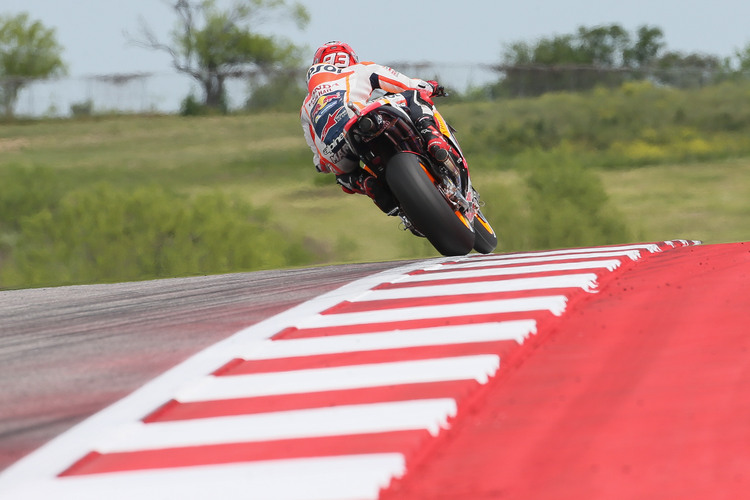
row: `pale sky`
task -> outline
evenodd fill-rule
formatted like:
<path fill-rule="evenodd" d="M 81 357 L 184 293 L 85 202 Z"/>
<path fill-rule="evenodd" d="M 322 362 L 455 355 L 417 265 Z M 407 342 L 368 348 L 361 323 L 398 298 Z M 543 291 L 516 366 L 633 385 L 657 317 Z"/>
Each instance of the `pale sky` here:
<path fill-rule="evenodd" d="M 467 67 L 472 64 L 497 64 L 506 44 L 521 41 L 532 42 L 541 37 L 574 33 L 579 26 L 591 27 L 617 23 L 633 35 L 640 25 L 656 26 L 663 30 L 668 50 L 702 53 L 726 57 L 750 44 L 750 0 L 513 0 L 430 0 L 414 1 L 392 0 L 364 1 L 301 0 L 311 13 L 311 22 L 303 32 L 290 22 L 267 23 L 262 31 L 284 35 L 298 45 L 306 46 L 310 57 L 318 45 L 330 40 L 343 40 L 351 44 L 362 59 L 388 64 L 404 61 L 455 64 L 459 79 L 467 72 L 465 83 L 477 83 Z M 28 12 L 32 18 L 56 30 L 57 41 L 64 47 L 63 56 L 71 78 L 120 73 L 144 73 L 173 74 L 168 55 L 128 44 L 124 33 L 138 34 L 141 16 L 161 39 L 167 41 L 177 19 L 166 1 L 160 0 L 0 0 L 0 15 Z M 169 100 L 168 109 L 175 109 L 192 84 L 184 79 L 180 85 L 149 83 L 147 100 L 161 103 Z M 55 89 L 30 89 L 24 104 L 45 110 L 47 100 L 58 100 L 57 108 L 67 109 L 68 103 L 81 101 L 82 97 L 61 98 L 67 91 Z M 219 5 L 230 6 L 233 0 L 217 0 Z M 433 75 L 411 74 L 416 77 L 432 78 Z M 82 95 L 79 88 L 70 92 Z"/>
<path fill-rule="evenodd" d="M 376 2 L 355 0 L 336 2 L 324 0 L 301 0 L 313 17 L 306 30 L 300 33 L 292 23 L 278 23 L 278 33 L 285 32 L 295 43 L 308 46 L 311 55 L 316 46 L 329 40 L 338 39 L 350 42 L 362 59 L 382 62 L 401 61 L 428 61 L 442 63 L 498 63 L 505 44 L 574 32 L 580 26 L 592 27 L 596 25 L 618 23 L 632 34 L 639 25 L 646 24 L 659 27 L 664 31 L 668 49 L 727 56 L 750 43 L 750 0 L 562 0 L 428 0 L 424 1 L 380 0 Z M 128 45 L 123 32 L 138 33 L 139 16 L 144 17 L 155 32 L 167 38 L 176 18 L 162 0 L 0 0 L 0 14 L 29 13 L 48 27 L 54 27 L 71 75 L 164 71 L 170 69 L 167 55 Z M 220 4 L 230 5 L 231 0 L 219 0 Z"/>

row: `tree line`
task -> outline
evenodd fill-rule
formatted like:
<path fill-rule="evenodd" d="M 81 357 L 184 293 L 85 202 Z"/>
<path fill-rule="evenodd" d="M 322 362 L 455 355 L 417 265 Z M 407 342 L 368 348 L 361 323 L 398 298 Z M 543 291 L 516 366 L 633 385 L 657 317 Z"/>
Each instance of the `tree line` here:
<path fill-rule="evenodd" d="M 174 0 L 170 3 L 175 17 L 175 30 L 164 40 L 141 19 L 139 35 L 127 35 L 129 41 L 146 49 L 161 51 L 170 55 L 173 68 L 198 82 L 202 91 L 201 97 L 186 96 L 182 109 L 183 114 L 195 114 L 207 111 L 227 112 L 225 82 L 231 78 L 245 78 L 250 84 L 249 108 L 260 108 L 298 100 L 305 93 L 299 78 L 289 78 L 299 74 L 304 61 L 304 49 L 282 37 L 260 34 L 258 28 L 264 22 L 275 17 L 290 21 L 302 30 L 309 22 L 310 14 L 301 4 L 279 0 L 238 0 L 228 9 L 219 8 L 214 0 Z M 545 37 L 533 42 L 520 41 L 509 44 L 501 55 L 501 62 L 494 67 L 499 76 L 498 81 L 480 90 L 485 97 L 498 98 L 541 95 L 546 92 L 563 90 L 574 91 L 586 90 L 598 85 L 617 86 L 628 80 L 649 79 L 659 84 L 683 87 L 708 84 L 731 78 L 746 78 L 750 70 L 750 44 L 730 57 L 723 58 L 708 54 L 668 51 L 664 33 L 659 27 L 644 25 L 631 34 L 618 24 L 591 27 L 579 27 L 575 33 Z M 54 31 L 24 13 L 14 16 L 0 16 L 0 112 L 11 119 L 19 91 L 33 80 L 63 75 L 67 69 L 62 58 L 63 49 L 56 40 Z"/>
<path fill-rule="evenodd" d="M 650 80 L 657 84 L 685 88 L 707 85 L 728 79 L 747 77 L 750 70 L 750 44 L 730 57 L 724 57 L 696 52 L 688 53 L 668 50 L 663 29 L 654 26 L 642 25 L 632 34 L 617 23 L 603 26 L 581 27 L 574 33 L 542 38 L 534 42 L 519 41 L 508 45 L 503 54 L 501 63 L 494 68 L 502 75 L 498 82 L 489 89 L 492 97 L 536 96 L 551 91 L 576 91 L 587 90 L 598 85 L 617 86 L 628 80 Z"/>

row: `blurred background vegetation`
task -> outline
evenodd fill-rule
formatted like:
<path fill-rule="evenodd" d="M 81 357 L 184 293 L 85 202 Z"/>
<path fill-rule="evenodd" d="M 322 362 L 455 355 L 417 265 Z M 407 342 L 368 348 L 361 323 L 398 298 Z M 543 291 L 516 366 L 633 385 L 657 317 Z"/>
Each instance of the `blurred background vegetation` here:
<path fill-rule="evenodd" d="M 79 106 L 70 118 L 25 119 L 7 111 L 0 133 L 0 289 L 123 281 L 337 263 L 423 258 L 437 255 L 429 244 L 400 229 L 397 219 L 385 217 L 366 197 L 343 194 L 330 176 L 315 173 L 300 127 L 298 109 L 304 94 L 298 76 L 288 77 L 295 50 L 284 45 L 282 66 L 254 85 L 243 110 L 229 110 L 223 104 L 220 85 L 200 96 L 186 95 L 180 115 L 99 113 L 90 106 Z M 498 69 L 498 82 L 479 88 L 470 88 L 436 104 L 456 129 L 488 216 L 499 234 L 499 252 L 687 238 L 713 243 L 747 240 L 750 191 L 750 81 L 746 76 L 750 50 L 739 51 L 733 60 L 665 52 L 660 29 L 644 27 L 633 36 L 612 25 L 509 47 Z"/>

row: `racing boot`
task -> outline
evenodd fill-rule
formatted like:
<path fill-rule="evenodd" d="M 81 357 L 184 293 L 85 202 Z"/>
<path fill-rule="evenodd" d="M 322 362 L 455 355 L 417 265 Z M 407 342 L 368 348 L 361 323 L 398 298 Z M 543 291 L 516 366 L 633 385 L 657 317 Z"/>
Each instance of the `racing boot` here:
<path fill-rule="evenodd" d="M 373 175 L 360 167 L 350 173 L 342 174 L 336 176 L 336 181 L 342 188 L 342 190 L 350 194 L 356 193 L 365 195 L 372 199 L 378 208 L 388 215 L 396 215 L 398 211 L 398 204 L 389 189 Z"/>
<path fill-rule="evenodd" d="M 417 120 L 415 124 L 420 133 L 427 144 L 427 150 L 429 154 L 439 162 L 443 163 L 449 158 L 452 148 L 438 128 L 433 116 L 425 115 Z"/>
<path fill-rule="evenodd" d="M 375 204 L 381 211 L 390 216 L 395 216 L 398 212 L 398 205 L 396 200 L 392 194 L 389 188 L 385 185 L 373 175 L 368 175 L 364 180 L 364 185 L 367 196 L 371 198 Z"/>

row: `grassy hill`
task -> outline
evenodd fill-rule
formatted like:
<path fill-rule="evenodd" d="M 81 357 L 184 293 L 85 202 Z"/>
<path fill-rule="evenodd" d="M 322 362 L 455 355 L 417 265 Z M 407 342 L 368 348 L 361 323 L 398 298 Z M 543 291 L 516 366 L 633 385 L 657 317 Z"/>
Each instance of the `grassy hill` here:
<path fill-rule="evenodd" d="M 397 219 L 384 217 L 367 198 L 343 194 L 330 176 L 315 173 L 299 127 L 297 111 L 217 117 L 115 116 L 0 123 L 0 288 L 117 281 L 345 262 L 379 261 L 432 256 L 436 253 L 425 241 L 399 229 Z M 709 243 L 747 240 L 750 191 L 750 84 L 731 84 L 684 92 L 634 82 L 616 90 L 597 90 L 584 94 L 551 94 L 534 99 L 487 102 L 438 102 L 441 111 L 457 130 L 488 215 L 500 235 L 499 251 L 679 238 L 701 239 Z"/>

